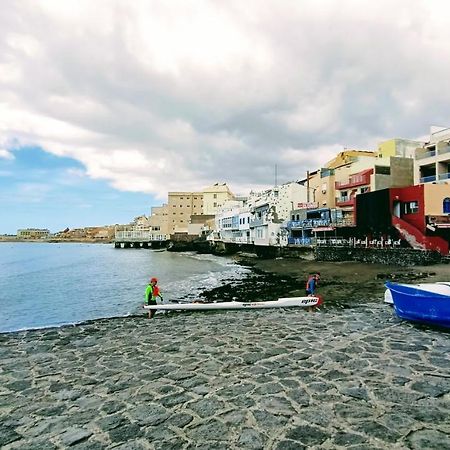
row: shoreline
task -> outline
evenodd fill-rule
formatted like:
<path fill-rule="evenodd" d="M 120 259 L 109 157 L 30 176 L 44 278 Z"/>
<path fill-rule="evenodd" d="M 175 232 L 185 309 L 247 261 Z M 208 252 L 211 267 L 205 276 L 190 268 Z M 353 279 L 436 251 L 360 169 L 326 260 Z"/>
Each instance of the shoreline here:
<path fill-rule="evenodd" d="M 371 302 L 383 302 L 385 288 L 383 283 L 387 280 L 401 282 L 419 282 L 450 281 L 450 264 L 440 264 L 429 266 L 397 267 L 378 264 L 351 262 L 321 262 L 310 260 L 285 258 L 271 259 L 262 259 L 247 255 L 235 255 L 231 258 L 235 263 L 250 269 L 249 274 L 238 280 L 230 278 L 217 287 L 203 290 L 199 295 L 200 299 L 212 302 L 232 300 L 246 302 L 273 300 L 282 297 L 305 296 L 305 285 L 308 274 L 318 271 L 322 274 L 317 293 L 324 297 L 325 304 L 321 308 L 347 308 Z M 143 318 L 147 317 L 147 312 L 143 310 L 142 314 L 137 313 L 121 316 L 102 317 L 78 322 L 8 331 L 0 331 L 0 336 L 46 330 L 57 330 L 68 327 L 77 327 L 97 322 Z"/>

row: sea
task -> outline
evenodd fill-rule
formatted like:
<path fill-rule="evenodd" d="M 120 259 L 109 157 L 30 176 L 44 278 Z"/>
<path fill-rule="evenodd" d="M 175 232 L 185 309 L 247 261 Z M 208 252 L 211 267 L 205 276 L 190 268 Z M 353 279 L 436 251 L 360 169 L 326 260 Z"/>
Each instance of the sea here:
<path fill-rule="evenodd" d="M 0 332 L 52 327 L 79 323 L 87 320 L 143 314 L 142 307 L 146 285 L 151 277 L 156 277 L 165 301 L 189 301 L 198 297 L 201 292 L 221 285 L 233 279 L 240 279 L 248 273 L 248 269 L 237 264 L 228 258 L 187 252 L 180 253 L 147 249 L 115 249 L 112 244 L 56 243 L 23 243 L 0 243 Z"/>

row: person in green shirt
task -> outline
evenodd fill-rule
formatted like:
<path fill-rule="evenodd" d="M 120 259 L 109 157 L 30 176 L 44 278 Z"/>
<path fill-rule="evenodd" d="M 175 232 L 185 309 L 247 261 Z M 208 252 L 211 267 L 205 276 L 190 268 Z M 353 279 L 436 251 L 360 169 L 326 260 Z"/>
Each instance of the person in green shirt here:
<path fill-rule="evenodd" d="M 157 305 L 157 300 L 158 296 L 162 301 L 162 297 L 160 293 L 159 287 L 157 286 L 157 282 L 158 282 L 157 278 L 154 277 L 150 279 L 150 283 L 148 284 L 146 288 L 145 293 L 144 305 Z M 156 311 L 157 310 L 149 310 L 149 316 L 147 316 L 151 319 L 155 315 Z"/>

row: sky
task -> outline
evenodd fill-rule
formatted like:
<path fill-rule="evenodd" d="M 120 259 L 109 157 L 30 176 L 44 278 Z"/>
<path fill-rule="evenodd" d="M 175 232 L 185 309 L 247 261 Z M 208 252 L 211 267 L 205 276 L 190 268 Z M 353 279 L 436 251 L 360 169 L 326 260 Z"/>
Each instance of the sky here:
<path fill-rule="evenodd" d="M 56 231 L 71 227 L 125 223 L 167 200 L 167 191 L 199 190 L 216 182 L 227 182 L 233 192 L 241 194 L 273 185 L 276 165 L 278 183 L 304 178 L 307 170 L 316 170 L 345 148 L 376 150 L 378 143 L 395 137 L 426 140 L 431 126 L 449 127 L 450 3 L 444 0 L 279 0 L 177 1 L 79 0 L 75 2 L 55 0 L 23 0 L 19 2 L 1 2 L 0 25 L 0 233 L 15 233 L 18 228 L 41 227 Z"/>

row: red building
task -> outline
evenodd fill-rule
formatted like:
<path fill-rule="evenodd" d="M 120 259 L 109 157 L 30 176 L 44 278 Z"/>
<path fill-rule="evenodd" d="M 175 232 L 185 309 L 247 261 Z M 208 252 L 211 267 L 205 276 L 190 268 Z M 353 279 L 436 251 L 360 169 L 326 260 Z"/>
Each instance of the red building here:
<path fill-rule="evenodd" d="M 425 250 L 435 250 L 444 255 L 449 254 L 450 230 L 450 185 L 444 184 L 427 184 L 398 188 L 391 188 L 358 195 L 356 199 L 356 221 L 358 230 L 363 233 L 383 235 L 395 238 L 399 237 L 413 248 Z"/>

